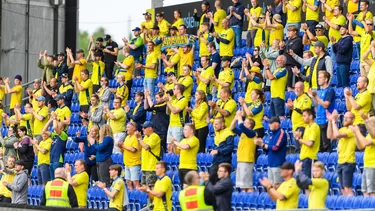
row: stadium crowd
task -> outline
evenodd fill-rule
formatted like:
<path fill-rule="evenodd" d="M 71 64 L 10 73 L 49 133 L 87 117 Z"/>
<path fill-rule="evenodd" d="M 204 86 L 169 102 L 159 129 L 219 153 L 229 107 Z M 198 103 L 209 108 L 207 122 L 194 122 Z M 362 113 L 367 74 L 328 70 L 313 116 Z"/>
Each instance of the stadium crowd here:
<path fill-rule="evenodd" d="M 326 163 L 321 162 L 319 154 L 337 152 L 333 166 L 338 175 L 340 194 L 349 197 L 358 194 L 353 187 L 354 174 L 358 172 L 362 175 L 361 194 L 370 197 L 375 197 L 375 48 L 372 13 L 368 9 L 369 1 L 345 0 L 346 9 L 336 0 L 275 0 L 275 4 L 262 7 L 257 0 L 250 0 L 251 9 L 237 0 L 226 11 L 218 0 L 213 5 L 203 0 L 201 9 L 194 9 L 194 17 L 199 24 L 194 44 L 162 48 L 165 37 L 188 35 L 179 10 L 174 11 L 174 22 L 170 23 L 158 12 L 154 23 L 149 12 L 143 13 L 145 21 L 133 29 L 134 39 L 122 38 L 123 48 L 108 35 L 91 39 L 86 53 L 82 48 L 74 51 L 68 48 L 55 56 L 41 50 L 37 64 L 42 71 L 42 79 L 34 79 L 33 88 L 23 89 L 21 75 L 15 76 L 13 85 L 8 77 L 0 78 L 0 101 L 10 94 L 10 111 L 5 111 L 0 103 L 2 129 L 0 159 L 0 203 L 30 204 L 28 191 L 32 185 L 45 186 L 38 205 L 62 207 L 90 208 L 89 188 L 101 189 L 109 200 L 108 209 L 117 211 L 132 209 L 129 198 L 132 192 L 140 191 L 149 195 L 144 210 L 171 211 L 176 203 L 183 210 L 212 210 L 227 211 L 233 208 L 231 202 L 233 191 L 248 193 L 263 189 L 276 204 L 276 209 L 298 209 L 300 192 L 308 196 L 308 209 L 326 209 L 326 198 L 330 191 L 330 181 L 325 178 Z M 263 178 L 254 177 L 260 158 L 267 154 L 267 174 Z M 358 169 L 356 152 L 364 151 L 363 168 Z M 300 152 L 297 162 L 287 162 L 288 154 Z M 199 159 L 203 155 L 211 158 L 203 168 Z M 245 18 L 249 21 L 245 37 L 242 31 Z M 175 154 L 178 159 L 175 163 L 167 159 Z M 116 60 L 121 52 L 126 58 L 122 61 Z M 178 197 L 171 197 L 175 190 L 181 190 Z M 24 95 L 28 95 L 28 102 L 22 101 Z M 175 167 L 177 174 L 168 173 Z M 68 158 L 78 151 L 79 156 Z"/>

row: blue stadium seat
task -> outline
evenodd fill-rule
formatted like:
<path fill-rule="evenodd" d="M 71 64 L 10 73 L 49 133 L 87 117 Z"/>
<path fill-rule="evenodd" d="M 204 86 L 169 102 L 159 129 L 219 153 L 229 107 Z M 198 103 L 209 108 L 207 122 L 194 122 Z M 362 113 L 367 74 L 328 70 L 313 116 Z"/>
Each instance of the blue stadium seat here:
<path fill-rule="evenodd" d="M 212 150 L 214 146 L 214 137 L 210 136 L 208 136 L 206 140 L 206 148 L 207 152 L 208 150 Z"/>
<path fill-rule="evenodd" d="M 345 202 L 347 199 L 347 197 L 343 195 L 342 195 L 338 197 L 334 205 L 334 209 L 337 210 L 343 210 L 344 208 Z"/>
<path fill-rule="evenodd" d="M 276 207 L 276 202 L 272 201 L 272 200 L 268 194 L 265 196 L 265 209 L 275 209 Z"/>
<path fill-rule="evenodd" d="M 264 209 L 265 207 L 265 203 L 266 197 L 268 194 L 264 192 L 260 194 L 257 200 L 257 209 Z"/>
<path fill-rule="evenodd" d="M 232 154 L 232 168 L 234 171 L 237 167 L 237 154 Z"/>
<path fill-rule="evenodd" d="M 325 153 L 319 152 L 317 156 L 318 156 L 318 160 L 325 164 L 328 162 L 329 154 L 328 152 L 323 152 Z"/>
<path fill-rule="evenodd" d="M 332 152 L 329 156 L 327 161 L 328 169 L 331 171 L 335 171 L 338 159 L 338 157 L 337 152 Z"/>
<path fill-rule="evenodd" d="M 305 200 L 307 197 L 307 196 L 303 194 L 299 194 L 298 204 L 298 208 L 304 208 L 304 204 L 303 204 Z"/>
<path fill-rule="evenodd" d="M 349 196 L 351 197 L 346 197 L 346 200 L 344 202 L 343 209 L 347 210 L 352 208 L 352 205 L 356 197 L 354 196 Z"/>
<path fill-rule="evenodd" d="M 362 196 L 356 196 L 353 201 L 351 209 L 360 209 L 361 207 L 362 201 L 364 197 Z"/>
<path fill-rule="evenodd" d="M 364 160 L 363 159 L 364 153 L 362 152 L 356 152 L 355 155 L 356 159 L 356 163 L 357 169 L 358 171 L 362 171 L 363 169 Z"/>
<path fill-rule="evenodd" d="M 354 74 L 350 75 L 350 84 L 356 84 L 357 82 L 357 80 L 360 75 L 358 74 Z"/>
<path fill-rule="evenodd" d="M 328 195 L 326 201 L 326 207 L 329 209 L 333 210 L 335 207 L 335 203 L 337 199 L 337 196 L 333 195 Z"/>
<path fill-rule="evenodd" d="M 365 196 L 362 201 L 361 203 L 361 207 L 362 209 L 375 208 L 375 207 L 371 207 L 372 198 L 374 197 L 369 196 Z"/>

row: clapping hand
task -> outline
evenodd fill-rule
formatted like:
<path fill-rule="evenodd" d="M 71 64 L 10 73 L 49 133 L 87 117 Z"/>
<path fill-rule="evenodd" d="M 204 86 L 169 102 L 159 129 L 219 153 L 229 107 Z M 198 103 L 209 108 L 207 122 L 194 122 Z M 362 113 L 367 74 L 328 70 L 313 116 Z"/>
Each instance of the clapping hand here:
<path fill-rule="evenodd" d="M 346 97 L 351 97 L 352 95 L 352 91 L 346 87 L 344 89 L 344 93 Z"/>
<path fill-rule="evenodd" d="M 72 169 L 70 165 L 67 163 L 65 165 L 65 172 L 67 173 L 71 173 Z"/>

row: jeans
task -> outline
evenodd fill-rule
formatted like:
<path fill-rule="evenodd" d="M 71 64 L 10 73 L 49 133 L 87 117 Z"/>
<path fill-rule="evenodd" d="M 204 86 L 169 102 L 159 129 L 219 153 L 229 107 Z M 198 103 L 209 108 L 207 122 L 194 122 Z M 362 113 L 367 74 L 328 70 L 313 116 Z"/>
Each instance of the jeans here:
<path fill-rule="evenodd" d="M 149 91 L 152 98 L 154 98 L 154 91 L 155 87 L 154 89 L 156 79 L 152 78 L 145 78 L 144 81 L 144 89 Z"/>
<path fill-rule="evenodd" d="M 288 27 L 293 25 L 297 27 L 298 30 L 300 30 L 301 26 L 301 22 L 296 22 L 298 23 L 287 23 L 285 26 L 284 30 L 284 34 L 287 34 L 288 30 Z"/>
<path fill-rule="evenodd" d="M 45 164 L 42 164 L 38 166 L 38 181 L 39 185 L 45 185 L 50 179 L 50 174 L 49 165 Z"/>
<path fill-rule="evenodd" d="M 350 64 L 338 64 L 337 67 L 336 71 L 337 79 L 337 87 L 349 87 L 350 85 L 349 86 L 350 78 L 349 80 L 350 72 Z"/>
<path fill-rule="evenodd" d="M 331 58 L 333 63 L 336 63 L 336 56 L 334 52 L 333 53 L 333 48 L 331 42 L 329 42 L 328 45 L 327 50 Z"/>
<path fill-rule="evenodd" d="M 238 25 L 234 25 L 236 26 L 232 26 L 230 27 L 234 30 L 235 38 L 235 48 L 241 48 L 242 46 L 242 27 Z"/>
<path fill-rule="evenodd" d="M 51 163 L 49 167 L 50 173 L 50 179 L 53 180 L 55 179 L 55 170 L 58 168 L 63 167 L 63 164 L 59 162 L 53 162 L 55 163 Z"/>

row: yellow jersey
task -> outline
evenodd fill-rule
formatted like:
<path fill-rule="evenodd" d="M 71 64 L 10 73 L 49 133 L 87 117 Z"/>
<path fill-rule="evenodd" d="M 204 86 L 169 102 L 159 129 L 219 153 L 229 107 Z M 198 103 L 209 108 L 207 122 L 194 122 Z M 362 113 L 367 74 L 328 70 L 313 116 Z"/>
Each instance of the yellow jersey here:
<path fill-rule="evenodd" d="M 110 111 L 113 115 L 114 115 L 115 119 L 110 119 L 109 121 L 109 125 L 111 126 L 113 133 L 113 134 L 125 132 L 126 120 L 126 113 L 124 109 L 122 108 L 118 108 Z"/>
<path fill-rule="evenodd" d="M 135 152 L 131 152 L 125 149 L 123 153 L 124 155 L 123 157 L 124 163 L 126 167 L 130 167 L 134 166 L 141 165 L 141 148 L 139 143 L 135 135 L 127 135 L 124 141 L 123 145 L 127 147 L 131 147 L 137 150 Z"/>
<path fill-rule="evenodd" d="M 81 71 L 86 69 L 86 65 L 87 63 L 86 58 L 85 60 L 84 58 L 79 60 L 80 64 L 74 64 L 74 66 L 72 78 L 74 81 L 75 76 L 76 77 L 78 78 L 78 82 L 81 82 Z"/>
<path fill-rule="evenodd" d="M 149 65 L 155 64 L 155 68 L 145 68 L 145 78 L 151 78 L 156 79 L 157 75 L 157 74 L 158 56 L 156 52 L 154 51 L 150 53 L 149 53 L 146 58 L 146 66 L 151 66 Z"/>
<path fill-rule="evenodd" d="M 188 100 L 183 96 L 178 99 L 177 98 L 172 100 L 171 103 L 172 106 L 181 110 L 179 113 L 175 114 L 171 112 L 170 115 L 170 122 L 169 126 L 172 127 L 183 127 L 184 122 L 185 124 L 186 110 L 186 106 L 188 106 Z"/>
<path fill-rule="evenodd" d="M 271 81 L 271 98 L 279 98 L 285 100 L 285 92 L 288 76 L 288 71 L 284 68 L 278 68 L 274 71 L 273 75 L 275 76 L 275 79 Z"/>
<path fill-rule="evenodd" d="M 145 135 L 143 141 L 146 144 L 151 148 L 148 150 L 144 150 L 146 149 L 142 148 L 141 157 L 142 157 L 141 168 L 142 171 L 155 171 L 156 164 L 158 161 L 149 151 L 151 150 L 153 154 L 158 155 L 160 155 L 160 137 L 155 133 L 153 133 L 149 136 Z"/>
<path fill-rule="evenodd" d="M 234 53 L 235 40 L 235 36 L 234 32 L 232 28 L 227 28 L 229 29 L 223 29 L 223 31 L 219 34 L 220 42 L 220 46 L 219 53 L 221 57 L 226 56 L 233 57 Z M 223 40 L 224 40 L 229 43 L 224 43 Z"/>
<path fill-rule="evenodd" d="M 207 119 L 208 115 L 208 104 L 205 102 L 203 102 L 198 105 L 196 104 L 191 113 L 191 117 L 194 124 L 196 130 L 200 129 L 204 127 L 208 126 L 206 119 Z"/>
<path fill-rule="evenodd" d="M 340 134 L 341 133 L 345 133 L 347 137 L 343 138 L 340 138 L 338 145 L 338 164 L 351 163 L 355 163 L 356 140 L 355 137 L 354 133 L 347 127 L 343 127 L 339 129 Z"/>
<path fill-rule="evenodd" d="M 118 210 L 122 210 L 124 205 L 124 201 L 125 187 L 126 189 L 125 184 L 122 177 L 117 177 L 113 182 L 110 189 L 111 189 L 111 191 L 117 190 L 117 193 L 114 198 L 110 198 L 109 208 L 114 208 Z"/>
<path fill-rule="evenodd" d="M 300 96 L 299 96 L 294 100 L 292 116 L 291 115 L 292 125 L 292 130 L 295 131 L 296 131 L 297 128 L 301 127 L 305 127 L 306 125 L 303 120 L 302 113 L 303 110 L 307 109 L 312 108 L 312 101 L 310 97 L 306 94 L 305 93 Z"/>
<path fill-rule="evenodd" d="M 83 171 L 83 172 L 75 174 L 72 178 L 77 184 L 77 186 L 73 186 L 73 188 L 76 194 L 79 208 L 80 207 L 86 207 L 87 205 L 87 194 L 89 183 L 89 177 L 86 171 Z"/>
<path fill-rule="evenodd" d="M 183 94 L 185 98 L 186 98 L 189 102 L 191 98 L 191 94 L 193 87 L 194 83 L 193 79 L 189 74 L 188 76 L 184 76 L 180 78 L 179 77 L 178 83 L 184 85 L 185 87 L 184 93 Z"/>
<path fill-rule="evenodd" d="M 354 125 L 361 124 L 365 124 L 364 120 L 361 117 L 360 113 L 361 111 L 366 114 L 368 114 L 370 111 L 372 106 L 371 101 L 372 103 L 372 98 L 371 93 L 367 90 L 358 93 L 354 98 L 355 103 L 359 105 L 361 108 L 358 110 L 354 109 L 353 105 L 351 111 L 355 116 Z"/>
<path fill-rule="evenodd" d="M 302 144 L 300 156 L 300 160 L 303 160 L 307 158 L 310 159 L 317 160 L 317 155 L 319 151 L 320 147 L 320 128 L 315 122 L 310 125 L 306 125 L 303 137 L 302 139 L 306 141 L 313 141 L 313 145 L 310 147 L 309 147 L 306 145 Z"/>
<path fill-rule="evenodd" d="M 35 110 L 39 109 L 38 108 L 38 103 L 37 98 L 40 96 L 42 96 L 42 89 L 37 89 L 39 90 L 35 90 L 31 91 L 33 92 L 33 98 L 31 104 L 32 104 L 32 108 Z"/>
<path fill-rule="evenodd" d="M 367 146 L 366 147 L 364 151 L 364 168 L 375 168 L 375 139 L 372 138 L 370 134 L 369 133 L 366 137 L 367 140 L 371 140 L 372 142 L 372 144 Z"/>
<path fill-rule="evenodd" d="M 262 9 L 263 11 L 262 6 L 261 8 L 258 4 L 255 8 L 253 7 L 249 10 L 249 14 L 253 17 L 259 18 L 262 13 Z M 249 19 L 248 17 L 249 24 L 248 26 L 248 30 L 256 30 L 256 28 L 252 27 L 251 26 Z"/>
<path fill-rule="evenodd" d="M 324 209 L 326 208 L 325 204 L 326 202 L 326 198 L 328 193 L 329 187 L 329 183 L 327 179 L 323 178 L 312 178 L 311 181 L 312 181 L 312 185 L 309 186 L 309 189 L 311 192 L 309 196 L 308 203 L 308 208 L 311 209 Z"/>
<path fill-rule="evenodd" d="M 41 121 L 36 118 L 34 118 L 34 135 L 40 135 L 42 134 L 42 130 L 47 122 L 48 122 L 48 116 L 49 112 L 48 107 L 44 106 L 43 107 L 38 109 L 36 112 L 38 115 L 43 116 L 43 120 Z"/>
<path fill-rule="evenodd" d="M 319 22 L 319 14 L 320 10 L 319 10 L 320 5 L 320 1 L 318 0 L 306 0 L 306 3 L 311 6 L 316 6 L 317 8 L 317 10 L 315 11 L 306 6 L 306 21 L 315 21 Z"/>
<path fill-rule="evenodd" d="M 181 50 L 179 50 L 180 62 L 179 67 L 179 71 L 177 75 L 178 76 L 182 76 L 183 69 L 184 65 L 188 65 L 192 66 L 194 61 L 194 53 L 191 49 L 187 54 L 183 53 L 182 49 L 180 48 Z M 191 74 L 192 76 L 192 71 Z"/>
<path fill-rule="evenodd" d="M 97 62 L 93 61 L 95 62 L 92 62 L 92 72 L 91 79 L 93 83 L 93 85 L 100 85 L 100 81 L 104 73 L 105 67 L 105 63 L 101 61 Z"/>
<path fill-rule="evenodd" d="M 201 91 L 205 92 L 206 95 L 212 93 L 212 88 L 213 84 L 210 80 L 209 84 L 207 84 L 197 78 L 197 84 L 198 82 L 197 90 L 201 90 Z M 211 79 L 214 75 L 215 73 L 213 68 L 211 67 L 213 66 L 208 66 L 204 68 L 203 69 L 201 73 L 200 72 L 202 78 L 206 79 Z"/>
<path fill-rule="evenodd" d="M 177 53 L 172 53 L 174 54 L 170 55 L 168 61 L 174 64 L 174 66 L 172 67 L 165 66 L 164 72 L 166 73 L 173 72 L 174 72 L 176 76 L 177 75 L 179 68 L 180 55 Z"/>
<path fill-rule="evenodd" d="M 229 85 L 230 91 L 234 86 L 234 74 L 231 68 L 228 67 L 228 68 L 223 69 L 219 74 L 218 80 L 222 82 L 228 83 Z M 222 88 L 222 85 L 218 84 L 217 89 L 218 89 L 218 93 L 217 95 L 219 99 L 220 97 L 220 92 Z"/>
<path fill-rule="evenodd" d="M 199 139 L 195 136 L 194 136 L 190 138 L 185 138 L 181 140 L 180 144 L 185 144 L 189 145 L 189 149 L 185 150 L 183 150 L 179 148 L 178 149 L 180 152 L 180 160 L 179 169 L 186 169 L 193 170 L 197 170 L 197 155 L 199 148 L 200 142 L 199 144 Z"/>
<path fill-rule="evenodd" d="M 171 211 L 172 209 L 172 183 L 171 179 L 167 176 L 166 175 L 162 177 L 157 179 L 156 183 L 155 181 L 154 191 L 158 192 L 162 192 L 165 194 L 162 198 L 156 197 L 154 197 L 153 205 L 154 205 L 153 211 Z M 164 203 L 165 200 L 167 207 L 168 210 L 166 210 Z"/>
<path fill-rule="evenodd" d="M 20 105 L 22 104 L 22 100 L 23 90 L 22 85 L 18 85 L 11 88 L 11 90 L 13 93 L 11 94 L 10 105 L 10 109 L 13 109 L 17 103 L 18 104 Z"/>
<path fill-rule="evenodd" d="M 89 105 L 91 101 L 91 97 L 93 89 L 93 84 L 91 79 L 86 79 L 84 82 L 83 79 L 80 83 L 80 84 L 84 89 L 79 92 L 79 102 L 80 106 Z"/>
<path fill-rule="evenodd" d="M 302 1 L 300 0 L 291 0 L 290 2 L 289 0 L 289 5 L 290 5 L 297 8 L 297 9 L 293 11 L 291 10 L 286 6 L 285 6 L 287 13 L 287 23 L 297 23 L 301 22 L 302 16 Z"/>
<path fill-rule="evenodd" d="M 48 150 L 47 151 L 45 154 L 40 151 L 38 151 L 38 165 L 47 164 L 45 165 L 50 165 L 50 151 L 52 143 L 53 142 L 51 138 L 47 138 L 46 140 L 42 140 L 39 144 L 39 147 L 42 149 Z"/>
<path fill-rule="evenodd" d="M 220 100 L 216 103 L 219 108 L 226 110 L 229 114 L 228 116 L 224 117 L 225 123 L 225 127 L 229 127 L 235 116 L 237 109 L 237 105 L 235 101 L 232 99 L 230 98 L 226 101 Z M 214 119 L 215 118 L 223 117 L 223 116 L 220 112 L 216 111 L 216 114 L 214 115 Z"/>
<path fill-rule="evenodd" d="M 288 209 L 298 209 L 298 202 L 300 189 L 298 187 L 295 178 L 291 178 L 287 181 L 282 182 L 277 190 L 278 193 L 282 194 L 285 198 L 285 200 L 277 200 L 276 203 L 276 208 L 277 210 Z"/>
<path fill-rule="evenodd" d="M 330 21 L 331 21 L 331 23 L 338 25 L 344 25 L 346 23 L 346 19 L 345 16 L 341 15 L 340 15 L 337 17 L 333 16 Z M 334 36 L 337 42 L 341 37 L 342 37 L 340 33 L 340 30 L 339 29 L 337 30 L 331 27 L 330 28 L 328 34 L 329 37 L 333 36 L 333 38 Z"/>
<path fill-rule="evenodd" d="M 226 18 L 227 15 L 225 10 L 221 9 L 217 10 L 214 14 L 214 20 L 217 24 L 217 26 L 214 26 L 214 29 L 216 33 L 220 34 L 224 29 L 222 27 L 222 20 Z"/>
<path fill-rule="evenodd" d="M 125 76 L 125 80 L 128 81 L 132 80 L 133 73 L 134 69 L 134 59 L 133 55 L 129 55 L 125 57 L 122 63 L 127 66 L 129 67 L 129 68 L 119 72 L 119 74 L 123 74 Z"/>

